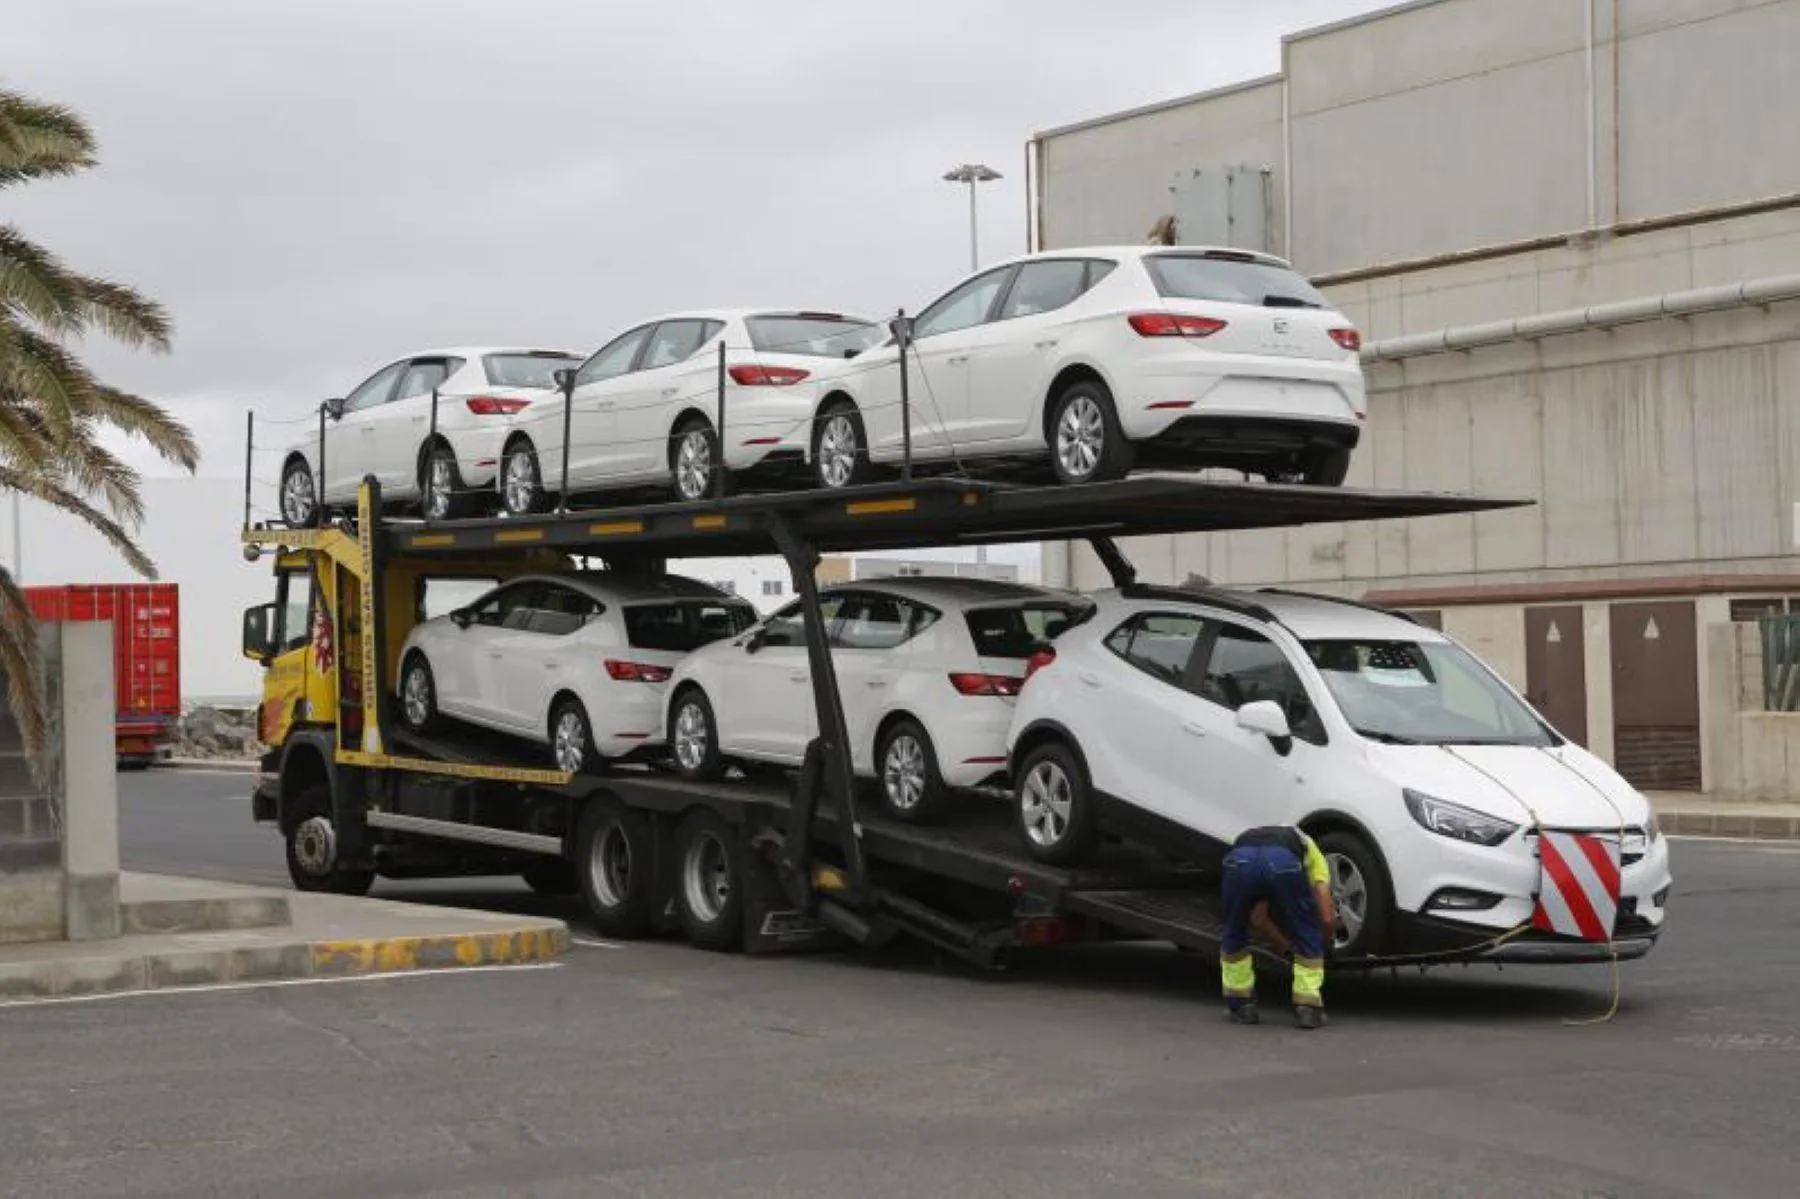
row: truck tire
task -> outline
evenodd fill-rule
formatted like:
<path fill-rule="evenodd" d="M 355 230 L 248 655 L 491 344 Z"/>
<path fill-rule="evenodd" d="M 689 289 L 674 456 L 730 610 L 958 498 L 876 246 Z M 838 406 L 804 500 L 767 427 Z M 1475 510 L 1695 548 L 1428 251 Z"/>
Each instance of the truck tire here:
<path fill-rule="evenodd" d="M 547 897 L 565 897 L 575 895 L 580 887 L 576 870 L 573 864 L 565 860 L 547 857 L 521 870 L 520 877 L 535 894 Z"/>
<path fill-rule="evenodd" d="M 1081 863 L 1091 856 L 1096 838 L 1097 815 L 1087 772 L 1079 755 L 1063 741 L 1048 741 L 1029 751 L 1021 764 L 1015 785 L 1014 815 L 1022 845 L 1034 860 L 1063 867 Z"/>
<path fill-rule="evenodd" d="M 1334 903 L 1339 907 L 1339 936 L 1327 930 L 1327 953 L 1340 958 L 1351 959 L 1379 954 L 1384 949 L 1392 911 L 1392 888 L 1385 868 L 1379 856 L 1358 833 L 1334 830 L 1314 838 L 1330 870 Z"/>
<path fill-rule="evenodd" d="M 741 944 L 744 876 L 737 838 L 733 829 L 715 813 L 701 808 L 688 815 L 678 827 L 675 845 L 676 876 L 674 888 L 677 912 L 685 936 L 696 947 L 721 952 L 734 951 Z"/>
<path fill-rule="evenodd" d="M 320 783 L 307 788 L 295 798 L 296 817 L 285 830 L 287 865 L 293 884 L 298 891 L 358 896 L 366 894 L 372 885 L 374 873 L 371 869 L 345 866 L 337 860 L 338 839 L 332 816 L 330 786 Z"/>
<path fill-rule="evenodd" d="M 598 934 L 621 939 L 635 939 L 650 931 L 654 912 L 655 844 L 651 829 L 641 815 L 609 802 L 596 800 L 586 805 L 578 820 L 574 844 L 574 869 L 583 901 Z"/>
<path fill-rule="evenodd" d="M 875 759 L 884 812 L 897 820 L 918 824 L 928 823 L 940 816 L 949 801 L 949 792 L 941 777 L 933 744 L 927 732 L 915 719 L 904 718 L 895 722 L 882 736 Z"/>

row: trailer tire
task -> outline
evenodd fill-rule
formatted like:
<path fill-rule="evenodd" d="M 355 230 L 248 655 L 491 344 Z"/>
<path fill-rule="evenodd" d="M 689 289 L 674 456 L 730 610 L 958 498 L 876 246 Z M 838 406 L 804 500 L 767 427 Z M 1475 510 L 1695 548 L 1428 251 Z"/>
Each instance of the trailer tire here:
<path fill-rule="evenodd" d="M 903 718 L 894 722 L 881 736 L 875 759 L 883 810 L 896 820 L 916 824 L 928 823 L 939 817 L 949 800 L 949 793 L 940 772 L 933 743 L 923 725 L 910 718 Z"/>
<path fill-rule="evenodd" d="M 721 752 L 715 714 L 705 693 L 699 686 L 688 686 L 678 693 L 669 715 L 668 744 L 678 772 L 685 778 L 694 781 L 717 781 L 725 773 L 725 762 Z"/>
<path fill-rule="evenodd" d="M 710 810 L 698 809 L 689 814 L 678 827 L 675 843 L 676 877 L 674 891 L 678 916 L 686 939 L 699 948 L 728 953 L 741 944 L 744 873 L 735 831 L 721 818 Z"/>
<path fill-rule="evenodd" d="M 366 868 L 346 867 L 337 861 L 337 833 L 332 818 L 331 791 L 328 784 L 320 783 L 304 788 L 295 799 L 293 820 L 284 820 L 287 865 L 293 886 L 299 891 L 357 896 L 366 894 L 374 881 L 374 872 Z"/>
<path fill-rule="evenodd" d="M 1345 908 L 1360 912 L 1354 931 L 1341 942 L 1336 939 L 1336 929 L 1327 933 L 1326 945 L 1327 953 L 1351 959 L 1379 954 L 1384 949 L 1392 908 L 1392 889 L 1387 872 L 1378 854 L 1356 833 L 1339 829 L 1317 835 L 1315 840 L 1329 867 L 1334 904 L 1339 908 L 1340 928 L 1344 927 Z"/>
<path fill-rule="evenodd" d="M 655 843 L 649 823 L 637 813 L 605 800 L 594 800 L 584 807 L 576 827 L 573 865 L 583 903 L 598 934 L 627 940 L 640 937 L 650 930 L 654 913 Z"/>
<path fill-rule="evenodd" d="M 1053 740 L 1038 745 L 1023 758 L 1015 786 L 1014 817 L 1022 845 L 1036 861 L 1064 867 L 1081 863 L 1092 855 L 1096 838 L 1097 820 L 1090 779 L 1081 757 L 1065 741 Z"/>
<path fill-rule="evenodd" d="M 520 872 L 520 877 L 535 894 L 548 897 L 566 897 L 576 894 L 580 888 L 577 871 L 573 863 L 560 859 L 546 858 L 528 866 Z"/>

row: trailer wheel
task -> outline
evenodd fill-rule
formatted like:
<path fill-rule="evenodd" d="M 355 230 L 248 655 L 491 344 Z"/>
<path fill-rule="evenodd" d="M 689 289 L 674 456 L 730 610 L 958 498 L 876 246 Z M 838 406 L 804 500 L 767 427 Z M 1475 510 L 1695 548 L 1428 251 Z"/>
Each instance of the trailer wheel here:
<path fill-rule="evenodd" d="M 678 696 L 670 712 L 668 742 L 678 771 L 686 778 L 697 781 L 713 781 L 722 777 L 725 770 L 714 712 L 704 692 L 697 685 L 685 689 Z"/>
<path fill-rule="evenodd" d="M 577 872 L 573 864 L 562 859 L 546 858 L 528 866 L 520 872 L 520 877 L 535 894 L 548 897 L 564 897 L 576 894 L 580 886 Z"/>
<path fill-rule="evenodd" d="M 1080 863 L 1091 855 L 1095 839 L 1096 817 L 1088 774 L 1079 756 L 1065 742 L 1049 741 L 1031 750 L 1023 760 L 1015 789 L 1015 818 L 1023 846 L 1034 859 L 1049 864 L 1066 866 Z"/>
<path fill-rule="evenodd" d="M 911 823 L 926 823 L 937 817 L 947 803 L 949 795 L 940 773 L 933 745 L 927 732 L 917 721 L 907 718 L 896 721 L 883 735 L 876 756 L 882 798 L 885 811 L 896 819 Z"/>
<path fill-rule="evenodd" d="M 651 924 L 654 906 L 654 840 L 648 823 L 636 813 L 605 801 L 593 801 L 583 809 L 577 825 L 575 841 L 575 871 L 581 895 L 596 930 L 602 935 L 629 940 L 646 934 Z"/>
<path fill-rule="evenodd" d="M 681 822 L 676 834 L 677 884 L 675 888 L 676 905 L 682 928 L 689 941 L 698 947 L 716 951 L 733 951 L 741 944 L 743 873 L 734 831 L 715 813 L 703 809 L 694 811 Z"/>
<path fill-rule="evenodd" d="M 1316 842 L 1328 865 L 1334 905 L 1338 908 L 1338 924 L 1335 930 L 1328 930 L 1330 951 L 1346 958 L 1366 957 L 1383 950 L 1392 907 L 1391 885 L 1380 858 L 1360 836 L 1349 831 L 1332 831 L 1316 836 Z"/>
<path fill-rule="evenodd" d="M 286 857 L 291 880 L 298 891 L 354 895 L 365 895 L 374 881 L 374 871 L 364 868 L 345 867 L 338 859 L 339 840 L 331 814 L 331 793 L 328 784 L 317 784 L 303 790 L 295 799 L 296 817 L 286 829 Z"/>

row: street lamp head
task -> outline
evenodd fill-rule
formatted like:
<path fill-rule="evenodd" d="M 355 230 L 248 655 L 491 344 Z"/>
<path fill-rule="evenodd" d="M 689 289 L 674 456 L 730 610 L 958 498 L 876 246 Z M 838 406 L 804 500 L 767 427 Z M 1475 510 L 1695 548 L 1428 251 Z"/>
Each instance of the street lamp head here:
<path fill-rule="evenodd" d="M 943 181 L 972 184 L 997 180 L 1003 177 L 1000 172 L 984 164 L 963 164 L 948 172 L 943 177 Z"/>

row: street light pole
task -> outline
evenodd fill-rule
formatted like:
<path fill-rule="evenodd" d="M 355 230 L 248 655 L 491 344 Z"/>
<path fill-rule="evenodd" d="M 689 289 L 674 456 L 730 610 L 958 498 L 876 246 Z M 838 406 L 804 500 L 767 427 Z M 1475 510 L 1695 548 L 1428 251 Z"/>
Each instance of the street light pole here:
<path fill-rule="evenodd" d="M 946 173 L 943 177 L 944 181 L 967 184 L 969 197 L 970 247 L 970 269 L 972 273 L 979 268 L 977 210 L 977 184 L 998 180 L 1003 177 L 999 172 L 983 164 L 963 164 Z"/>

